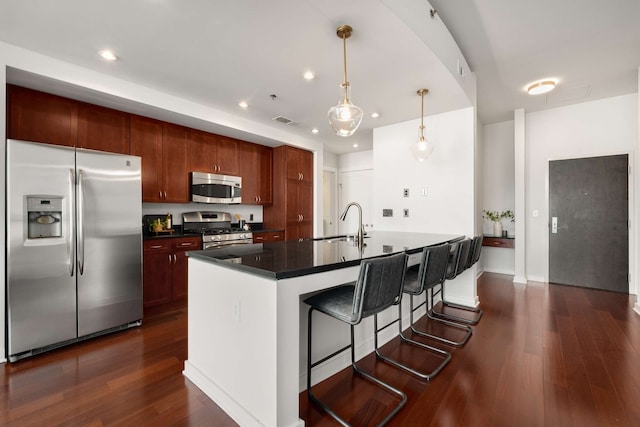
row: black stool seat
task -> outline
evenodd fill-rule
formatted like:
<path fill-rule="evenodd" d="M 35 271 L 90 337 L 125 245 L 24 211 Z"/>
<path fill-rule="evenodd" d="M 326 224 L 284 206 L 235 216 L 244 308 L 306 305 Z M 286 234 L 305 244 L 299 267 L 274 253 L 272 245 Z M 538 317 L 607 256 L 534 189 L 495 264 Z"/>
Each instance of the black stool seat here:
<path fill-rule="evenodd" d="M 401 400 L 392 409 L 377 425 L 381 426 L 387 423 L 405 404 L 407 400 L 406 394 L 359 368 L 355 360 L 354 335 L 354 326 L 360 323 L 362 319 L 380 312 L 391 306 L 400 302 L 403 282 L 407 261 L 407 255 L 403 253 L 394 255 L 362 261 L 357 281 L 348 283 L 319 293 L 305 299 L 304 302 L 310 306 L 308 314 L 307 359 L 307 391 L 310 401 L 319 406 L 341 424 L 345 426 L 350 426 L 345 420 L 313 394 L 311 374 L 312 368 L 351 348 L 351 363 L 353 371 L 383 388 Z M 316 310 L 350 325 L 350 344 L 319 360 L 312 363 L 312 313 Z"/>

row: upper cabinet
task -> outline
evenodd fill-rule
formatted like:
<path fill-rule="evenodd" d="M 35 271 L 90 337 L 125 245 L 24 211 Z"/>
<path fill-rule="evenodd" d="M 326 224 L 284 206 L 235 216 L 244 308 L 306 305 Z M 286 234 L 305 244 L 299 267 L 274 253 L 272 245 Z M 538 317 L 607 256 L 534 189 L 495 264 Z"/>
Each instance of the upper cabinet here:
<path fill-rule="evenodd" d="M 244 142 L 238 142 L 239 173 L 242 178 L 242 203 L 247 204 L 268 205 L 272 203 L 272 148 Z"/>
<path fill-rule="evenodd" d="M 89 104 L 78 103 L 78 138 L 76 146 L 80 148 L 85 148 L 116 153 L 129 154 L 130 150 L 129 141 L 129 114 L 119 111 Z"/>
<path fill-rule="evenodd" d="M 7 134 L 9 138 L 104 151 L 129 154 L 129 115 L 123 112 L 80 102 L 57 96 L 7 84 L 8 120 Z"/>
<path fill-rule="evenodd" d="M 7 134 L 8 138 L 74 147 L 77 140 L 77 102 L 69 99 L 12 85 L 7 85 Z"/>
<path fill-rule="evenodd" d="M 272 203 L 272 148 L 123 112 L 17 86 L 7 85 L 7 134 L 8 138 L 134 155 L 142 157 L 142 193 L 144 202 L 185 203 L 190 202 L 190 172 L 194 171 L 243 177 L 243 204 L 268 205 Z M 311 173 L 302 168 L 299 177 L 304 180 L 312 180 Z"/>
<path fill-rule="evenodd" d="M 190 129 L 190 146 L 189 150 L 191 169 L 193 171 L 218 174 L 235 175 L 239 175 L 238 166 L 238 143 L 236 140 L 209 133 L 202 131 Z"/>
<path fill-rule="evenodd" d="M 187 128 L 139 116 L 131 116 L 130 130 L 131 140 L 131 154 L 140 156 L 142 160 L 142 193 L 144 202 L 158 202 L 185 203 L 189 202 L 189 173 Z"/>

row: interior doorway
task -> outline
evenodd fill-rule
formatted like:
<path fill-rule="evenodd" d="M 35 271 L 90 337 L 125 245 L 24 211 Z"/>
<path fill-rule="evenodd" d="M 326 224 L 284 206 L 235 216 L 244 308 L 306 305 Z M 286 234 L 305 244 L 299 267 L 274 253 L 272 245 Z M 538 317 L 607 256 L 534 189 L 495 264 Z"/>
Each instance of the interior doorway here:
<path fill-rule="evenodd" d="M 629 160 L 627 154 L 621 155 L 551 161 L 549 163 L 549 282 L 629 293 L 629 204 L 628 200 L 629 186 Z"/>
<path fill-rule="evenodd" d="M 372 169 L 340 172 L 338 214 L 342 213 L 349 202 L 358 202 L 362 208 L 362 220 L 366 231 L 370 230 L 373 225 L 371 221 L 372 216 L 371 209 L 372 179 Z M 338 221 L 338 234 L 355 234 L 358 229 L 358 213 L 352 208 L 345 219 L 345 221 Z"/>

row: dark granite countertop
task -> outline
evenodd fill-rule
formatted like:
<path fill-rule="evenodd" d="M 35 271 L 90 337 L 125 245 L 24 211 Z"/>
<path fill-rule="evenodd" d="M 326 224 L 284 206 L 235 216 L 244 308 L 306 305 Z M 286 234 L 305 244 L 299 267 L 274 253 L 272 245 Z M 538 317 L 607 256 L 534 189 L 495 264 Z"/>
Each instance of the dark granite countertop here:
<path fill-rule="evenodd" d="M 374 231 L 365 238 L 365 246 L 361 249 L 351 241 L 337 241 L 336 239 L 291 241 L 281 241 L 257 244 L 232 246 L 214 249 L 187 252 L 188 256 L 234 269 L 275 279 L 281 279 L 301 276 L 359 265 L 361 260 L 401 252 L 418 253 L 425 247 L 458 240 L 465 236 L 458 235 L 402 232 L 392 232 Z"/>

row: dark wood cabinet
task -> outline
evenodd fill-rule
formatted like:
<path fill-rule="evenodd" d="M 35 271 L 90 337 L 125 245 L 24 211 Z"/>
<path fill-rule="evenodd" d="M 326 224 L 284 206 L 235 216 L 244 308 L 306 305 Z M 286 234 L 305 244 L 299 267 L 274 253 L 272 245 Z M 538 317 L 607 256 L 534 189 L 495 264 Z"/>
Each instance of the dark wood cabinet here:
<path fill-rule="evenodd" d="M 238 142 L 239 173 L 242 178 L 242 204 L 268 205 L 272 203 L 272 148 L 245 142 Z"/>
<path fill-rule="evenodd" d="M 183 127 L 143 117 L 132 115 L 130 123 L 131 147 L 131 154 L 142 157 L 142 186 L 143 202 L 149 202 L 189 203 L 189 172 L 187 136 L 189 131 Z"/>
<path fill-rule="evenodd" d="M 264 223 L 271 228 L 284 228 L 286 240 L 309 238 L 313 236 L 313 153 L 305 150 L 287 146 L 273 148 L 273 204 L 264 208 Z"/>
<path fill-rule="evenodd" d="M 284 240 L 285 235 L 284 234 L 284 230 L 279 231 L 253 231 L 252 236 L 253 234 L 253 243 L 264 243 Z"/>
<path fill-rule="evenodd" d="M 7 85 L 7 138 L 75 147 L 77 139 L 77 102 L 69 99 L 12 85 Z"/>
<path fill-rule="evenodd" d="M 78 137 L 76 147 L 90 149 L 115 153 L 130 154 L 129 133 L 129 114 L 119 111 L 94 105 L 82 103 L 78 103 Z"/>
<path fill-rule="evenodd" d="M 189 176 L 190 169 L 188 151 L 188 129 L 184 127 L 164 122 L 163 127 L 162 166 L 163 190 L 164 202 L 175 203 L 188 203 L 190 199 Z"/>
<path fill-rule="evenodd" d="M 156 239 L 144 241 L 143 248 L 143 306 L 146 308 L 170 302 L 172 297 L 171 294 L 172 278 L 171 271 L 172 267 L 171 246 L 170 239 Z"/>
<path fill-rule="evenodd" d="M 189 133 L 189 154 L 191 167 L 192 171 L 220 174 L 234 175 L 238 175 L 238 144 L 236 140 L 209 133 L 202 131 L 191 129 Z"/>
<path fill-rule="evenodd" d="M 130 122 L 131 154 L 142 157 L 142 197 L 144 202 L 162 202 L 162 194 L 163 175 L 162 164 L 162 122 L 144 117 L 133 115 Z"/>
<path fill-rule="evenodd" d="M 515 240 L 514 238 L 504 238 L 500 237 L 484 236 L 482 246 L 492 247 L 505 248 L 514 248 L 514 244 Z"/>
<path fill-rule="evenodd" d="M 143 266 L 143 304 L 146 308 L 186 298 L 188 286 L 188 273 L 186 252 L 190 250 L 197 250 L 201 248 L 201 237 L 180 237 L 144 240 Z"/>

